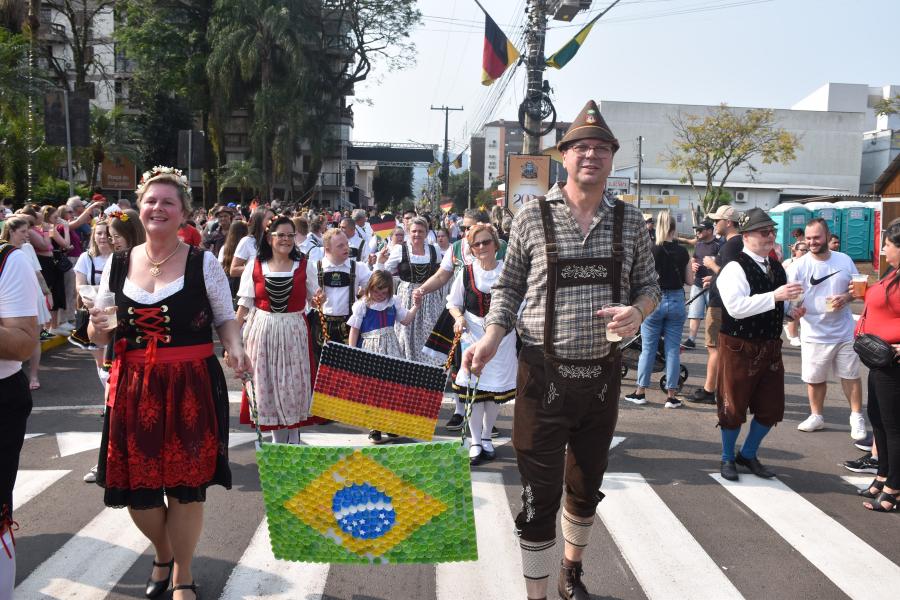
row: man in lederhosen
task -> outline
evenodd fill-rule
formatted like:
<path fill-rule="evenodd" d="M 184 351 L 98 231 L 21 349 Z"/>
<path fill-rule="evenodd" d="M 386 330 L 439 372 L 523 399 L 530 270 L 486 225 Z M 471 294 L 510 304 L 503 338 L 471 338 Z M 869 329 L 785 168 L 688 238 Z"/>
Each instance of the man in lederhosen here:
<path fill-rule="evenodd" d="M 523 345 L 519 359 L 513 440 L 523 487 L 523 507 L 516 520 L 529 599 L 546 598 L 548 578 L 555 560 L 556 517 L 565 483 L 566 495 L 561 521 L 565 547 L 558 585 L 560 598 L 585 599 L 589 597 L 582 581 L 581 557 L 587 545 L 596 508 L 603 495 L 599 490 L 607 464 L 609 446 L 616 425 L 621 374 L 621 354 L 615 343 L 607 342 L 607 332 L 621 336 L 632 335 L 661 299 L 648 235 L 640 211 L 605 193 L 606 181 L 619 144 L 593 101 L 589 101 L 558 144 L 569 180 L 564 185 L 556 184 L 545 197 L 525 204 L 513 221 L 503 272 L 494 286 L 485 337 L 466 351 L 463 361 L 476 374 L 493 357 L 501 339 L 516 323 Z M 516 314 L 523 299 L 527 302 L 518 324 Z M 603 309 L 609 303 L 625 303 L 624 307 Z"/>
<path fill-rule="evenodd" d="M 366 237 L 360 235 L 355 224 L 354 220 L 349 217 L 344 217 L 340 223 L 340 229 L 347 235 L 350 254 L 350 258 L 368 265 L 368 259 L 369 251 Z"/>
<path fill-rule="evenodd" d="M 723 305 L 722 320 L 718 341 L 717 410 L 722 442 L 722 458 L 720 473 L 723 478 L 734 481 L 738 479 L 737 465 L 743 466 L 759 477 L 770 478 L 775 474 L 758 461 L 757 451 L 763 439 L 772 427 L 783 419 L 785 399 L 781 333 L 785 311 L 784 302 L 796 298 L 802 291 L 801 283 L 787 283 L 785 271 L 777 260 L 768 259 L 775 240 L 776 224 L 762 209 L 752 208 L 738 219 L 738 229 L 743 239 L 743 252 L 722 268 L 717 277 L 717 284 Z M 755 415 L 739 453 L 735 451 L 736 442 L 748 411 Z M 805 308 L 799 307 L 792 310 L 792 316 L 797 319 L 805 314 Z"/>
<path fill-rule="evenodd" d="M 339 229 L 329 229 L 323 236 L 324 255 L 322 259 L 307 262 L 307 280 L 318 281 L 318 286 L 324 295 L 324 302 L 309 314 L 314 349 L 317 359 L 320 354 L 324 341 L 321 312 L 323 313 L 329 339 L 336 342 L 347 343 L 349 330 L 346 324 L 360 287 L 364 288 L 368 282 L 371 273 L 367 265 L 349 258 L 350 253 L 346 235 Z"/>

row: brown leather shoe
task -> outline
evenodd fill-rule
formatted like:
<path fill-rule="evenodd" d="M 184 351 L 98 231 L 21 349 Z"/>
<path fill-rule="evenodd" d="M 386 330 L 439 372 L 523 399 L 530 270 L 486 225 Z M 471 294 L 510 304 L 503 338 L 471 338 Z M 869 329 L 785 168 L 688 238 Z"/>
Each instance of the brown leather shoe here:
<path fill-rule="evenodd" d="M 589 600 L 589 595 L 587 590 L 581 579 L 583 572 L 580 561 L 579 563 L 573 563 L 573 567 L 567 567 L 562 562 L 558 580 L 558 589 L 559 597 L 563 600 Z"/>

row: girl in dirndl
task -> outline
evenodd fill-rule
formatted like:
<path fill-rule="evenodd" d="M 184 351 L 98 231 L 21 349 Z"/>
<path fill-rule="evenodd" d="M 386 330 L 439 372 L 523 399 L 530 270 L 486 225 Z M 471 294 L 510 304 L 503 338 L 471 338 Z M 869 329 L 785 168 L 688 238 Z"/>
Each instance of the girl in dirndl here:
<path fill-rule="evenodd" d="M 356 301 L 352 308 L 352 313 L 347 323 L 350 328 L 348 341 L 350 346 L 360 347 L 378 354 L 398 358 L 404 358 L 395 330 L 395 324 L 407 326 L 414 321 L 421 301 L 415 301 L 411 309 L 407 310 L 402 303 L 393 293 L 393 277 L 386 271 L 373 271 L 362 298 Z M 386 441 L 379 430 L 370 430 L 369 439 L 376 444 Z M 388 437 L 397 437 L 393 433 Z"/>
<path fill-rule="evenodd" d="M 469 422 L 471 441 L 469 450 L 470 464 L 474 466 L 495 458 L 495 452 L 490 435 L 499 413 L 500 404 L 515 398 L 517 366 L 516 336 L 513 330 L 503 338 L 495 356 L 485 367 L 479 378 L 471 376 L 468 370 L 462 368 L 458 371 L 453 387 L 462 400 L 471 390 L 475 392 L 474 397 L 469 397 L 465 400 L 472 403 L 471 416 Z M 490 224 L 480 223 L 471 227 L 467 234 L 469 248 L 476 260 L 462 268 L 455 278 L 447 298 L 447 308 L 455 320 L 454 333 L 467 332 L 462 336 L 460 354 L 484 335 L 484 319 L 490 309 L 491 291 L 502 270 L 503 262 L 496 259 L 496 253 L 499 248 L 499 238 L 496 230 Z"/>
<path fill-rule="evenodd" d="M 311 402 L 312 376 L 309 330 L 304 311 L 307 298 L 317 292 L 317 282 L 306 278 L 306 261 L 294 244 L 295 226 L 288 217 L 280 216 L 272 219 L 266 227 L 255 258 L 251 258 L 242 274 L 238 295 L 238 323 L 247 323 L 243 330 L 243 340 L 251 362 L 257 409 L 254 425 L 264 431 L 271 431 L 273 442 L 299 444 L 299 427 L 306 424 Z M 250 423 L 249 407 L 243 405 L 241 422 Z"/>

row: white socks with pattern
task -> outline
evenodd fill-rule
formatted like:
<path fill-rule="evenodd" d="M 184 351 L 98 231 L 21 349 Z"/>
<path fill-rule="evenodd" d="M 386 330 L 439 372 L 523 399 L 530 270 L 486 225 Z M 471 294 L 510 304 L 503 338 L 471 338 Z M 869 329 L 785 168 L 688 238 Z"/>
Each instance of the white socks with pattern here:
<path fill-rule="evenodd" d="M 531 580 L 542 580 L 548 578 L 552 568 L 556 566 L 557 560 L 555 556 L 555 550 L 556 540 L 551 540 L 544 542 L 531 542 L 520 538 L 519 540 L 522 556 L 523 574 L 526 579 Z"/>
<path fill-rule="evenodd" d="M 566 543 L 575 547 L 582 548 L 586 547 L 589 542 L 593 521 L 592 517 L 587 519 L 569 514 L 564 508 L 561 515 L 561 524 L 563 536 Z"/>

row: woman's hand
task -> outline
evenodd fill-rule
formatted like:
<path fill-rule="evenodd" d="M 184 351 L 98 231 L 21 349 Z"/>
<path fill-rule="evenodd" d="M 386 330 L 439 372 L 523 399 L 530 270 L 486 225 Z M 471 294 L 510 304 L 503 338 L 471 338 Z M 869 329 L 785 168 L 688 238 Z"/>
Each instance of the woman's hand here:
<path fill-rule="evenodd" d="M 456 316 L 453 329 L 455 334 L 462 334 L 466 328 L 465 319 L 462 315 L 457 317 Z"/>
<path fill-rule="evenodd" d="M 421 287 L 414 289 L 412 293 L 412 298 L 413 302 L 416 306 L 420 305 L 424 297 L 425 293 Z"/>
<path fill-rule="evenodd" d="M 387 245 L 378 253 L 377 258 L 377 263 L 381 264 L 385 264 L 388 258 L 390 251 Z"/>
<path fill-rule="evenodd" d="M 236 377 L 241 378 L 245 375 L 249 375 L 252 368 L 249 357 L 245 354 L 242 344 L 231 352 L 225 352 L 225 359 L 226 365 L 234 371 Z"/>

